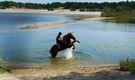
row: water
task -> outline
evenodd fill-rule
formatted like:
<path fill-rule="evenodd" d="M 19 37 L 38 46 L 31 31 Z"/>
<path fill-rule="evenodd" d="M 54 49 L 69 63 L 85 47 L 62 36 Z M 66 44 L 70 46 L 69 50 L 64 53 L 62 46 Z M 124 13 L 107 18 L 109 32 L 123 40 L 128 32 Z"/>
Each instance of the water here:
<path fill-rule="evenodd" d="M 70 15 L 52 14 L 38 14 L 16 13 L 0 13 L 0 63 L 8 65 L 12 65 L 16 66 L 21 65 L 26 66 L 29 64 L 30 66 L 35 65 L 42 66 L 40 65 L 49 66 L 67 66 L 82 65 L 86 64 L 86 65 L 107 64 L 118 64 L 120 60 L 129 58 L 130 59 L 135 59 L 135 24 L 121 23 L 104 22 L 99 20 L 97 21 L 79 21 L 77 22 L 60 25 L 53 27 L 43 28 L 28 30 L 21 30 L 17 28 L 27 25 L 42 23 L 59 21 L 68 20 L 70 19 Z M 52 45 L 55 44 L 55 38 L 59 31 L 60 31 L 64 34 L 63 35 L 69 32 L 74 32 L 76 37 L 82 43 L 78 44 L 76 42 L 76 47 L 75 51 L 72 52 L 73 58 L 69 59 L 65 59 L 64 54 L 63 52 L 59 53 L 56 59 L 52 59 L 51 60 L 49 51 Z"/>
<path fill-rule="evenodd" d="M 15 31 L 17 29 L 19 28 L 17 27 L 23 27 L 29 25 L 35 25 L 41 23 L 54 22 L 59 21 L 63 21 L 68 19 L 70 18 L 66 18 L 70 15 L 66 15 L 52 14 L 54 15 L 50 14 L 40 14 L 26 13 L 2 13 L 1 11 L 0 16 L 1 19 L 0 20 L 1 25 L 0 23 L 0 31 L 12 31 L 10 30 Z"/>
<path fill-rule="evenodd" d="M 65 49 L 67 50 L 63 50 L 65 51 L 64 54 L 66 59 L 70 59 L 73 58 L 73 47 L 69 48 Z"/>

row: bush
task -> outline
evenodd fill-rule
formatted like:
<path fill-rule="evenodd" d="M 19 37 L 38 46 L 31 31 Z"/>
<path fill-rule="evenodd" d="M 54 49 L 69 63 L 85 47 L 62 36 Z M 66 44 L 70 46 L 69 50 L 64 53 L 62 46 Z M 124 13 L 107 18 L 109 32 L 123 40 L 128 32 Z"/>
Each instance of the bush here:
<path fill-rule="evenodd" d="M 85 9 L 80 9 L 81 12 L 85 12 Z"/>
<path fill-rule="evenodd" d="M 112 17 L 118 22 L 135 22 L 135 10 L 128 7 L 122 6 L 118 6 L 118 7 L 114 9 L 115 8 L 105 7 L 102 11 L 102 12 L 101 16 L 104 17 Z"/>
<path fill-rule="evenodd" d="M 76 11 L 76 9 L 70 9 L 70 11 Z"/>
<path fill-rule="evenodd" d="M 0 74 L 4 73 L 5 72 L 5 68 L 4 70 L 1 66 L 0 69 Z"/>
<path fill-rule="evenodd" d="M 127 60 L 129 59 L 121 61 L 120 62 L 120 69 L 126 71 L 134 72 L 135 74 L 135 60 Z"/>
<path fill-rule="evenodd" d="M 54 8 L 48 8 L 48 11 L 54 11 Z"/>
<path fill-rule="evenodd" d="M 6 7 L 2 6 L 0 6 L 0 9 L 6 9 Z"/>

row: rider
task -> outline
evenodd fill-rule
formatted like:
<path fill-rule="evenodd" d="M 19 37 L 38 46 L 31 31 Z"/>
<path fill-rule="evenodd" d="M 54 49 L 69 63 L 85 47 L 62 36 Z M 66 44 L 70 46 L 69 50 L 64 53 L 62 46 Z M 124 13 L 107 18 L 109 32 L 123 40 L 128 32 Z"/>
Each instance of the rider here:
<path fill-rule="evenodd" d="M 62 47 L 64 47 L 64 44 L 62 36 L 61 38 L 62 32 L 59 32 L 56 38 L 56 43 L 60 45 Z"/>

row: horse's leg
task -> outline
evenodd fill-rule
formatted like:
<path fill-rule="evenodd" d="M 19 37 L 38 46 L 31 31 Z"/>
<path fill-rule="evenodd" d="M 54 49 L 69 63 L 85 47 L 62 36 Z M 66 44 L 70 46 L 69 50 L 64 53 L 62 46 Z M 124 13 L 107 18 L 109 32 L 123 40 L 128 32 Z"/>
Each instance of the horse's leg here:
<path fill-rule="evenodd" d="M 59 51 L 56 49 L 55 49 L 51 51 L 52 58 L 55 58 L 57 55 Z"/>
<path fill-rule="evenodd" d="M 52 58 L 55 58 L 56 57 L 58 52 L 54 52 L 53 54 L 52 52 Z"/>
<path fill-rule="evenodd" d="M 51 48 L 50 52 L 52 56 L 52 58 L 55 58 L 57 55 L 59 51 L 59 49 L 57 45 L 55 45 Z"/>
<path fill-rule="evenodd" d="M 73 51 L 75 49 L 75 45 L 73 43 Z"/>
<path fill-rule="evenodd" d="M 69 44 L 69 48 L 71 48 L 73 45 L 73 49 L 75 49 L 75 44 L 74 46 L 75 41 L 74 40 L 71 44 L 70 46 Z"/>

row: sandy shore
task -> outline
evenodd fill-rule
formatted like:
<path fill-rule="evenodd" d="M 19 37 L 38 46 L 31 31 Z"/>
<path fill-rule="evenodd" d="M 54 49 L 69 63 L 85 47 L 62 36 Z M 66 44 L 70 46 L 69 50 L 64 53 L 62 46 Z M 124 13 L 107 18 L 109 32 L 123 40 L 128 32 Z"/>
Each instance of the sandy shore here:
<path fill-rule="evenodd" d="M 69 76 L 69 78 L 72 77 L 73 77 L 74 80 L 75 76 L 70 76 L 68 75 L 75 75 L 79 77 L 80 74 L 85 74 L 90 75 L 94 74 L 98 72 L 106 71 L 110 71 L 109 72 L 114 70 L 115 69 L 119 69 L 119 66 L 117 65 L 101 65 L 97 66 L 72 66 L 57 68 L 30 68 L 26 69 L 28 68 L 24 69 L 14 69 L 10 72 L 12 73 L 5 73 L 0 75 L 0 80 L 46 80 L 54 78 L 55 80 L 58 76 L 60 79 L 60 80 L 64 80 L 60 78 L 65 78 L 65 80 L 67 75 L 67 77 Z M 81 80 L 80 78 L 79 80 Z"/>
<path fill-rule="evenodd" d="M 60 25 L 68 23 L 75 22 L 75 21 L 70 20 L 72 21 L 67 21 L 55 22 L 42 23 L 42 24 L 29 25 L 28 26 L 20 27 L 20 29 L 33 29 L 45 27 L 48 27 Z"/>
<path fill-rule="evenodd" d="M 36 9 L 0 9 L 0 12 L 7 12 L 20 13 L 43 13 L 48 14 L 46 13 L 51 14 L 74 14 L 87 15 L 96 15 L 100 16 L 101 14 L 101 12 L 97 11 L 85 12 L 81 12 L 77 10 L 78 11 L 71 11 L 67 9 L 58 10 L 50 11 L 49 11 L 45 9 L 40 9 L 42 10 Z"/>
<path fill-rule="evenodd" d="M 78 73 L 85 73 L 90 74 L 102 71 L 109 71 L 114 69 L 118 69 L 120 67 L 117 65 L 107 65 L 105 66 L 101 65 L 99 66 L 70 66 L 66 67 L 52 68 L 42 68 L 36 67 L 38 68 L 34 67 L 36 68 L 24 68 L 20 69 L 22 68 L 14 69 L 10 72 L 12 73 L 7 73 L 0 75 L 0 78 L 4 80 L 10 80 L 10 78 L 14 80 L 14 79 L 17 80 L 15 79 L 20 80 L 24 80 L 19 78 L 23 78 L 28 78 L 28 79 L 29 80 L 29 78 L 34 77 L 37 78 L 43 78 L 41 77 L 48 78 L 60 76 L 64 76 L 69 74 L 73 72 Z"/>
<path fill-rule="evenodd" d="M 117 70 L 119 69 L 119 66 L 117 65 L 100 65 L 98 66 L 79 66 L 69 67 L 55 68 L 49 69 L 45 68 L 41 68 L 19 69 L 14 69 L 10 72 L 12 73 L 8 73 L 2 74 L 0 76 L 0 80 L 134 80 L 135 78 L 135 74 L 131 74 L 130 72 L 125 72 Z"/>

